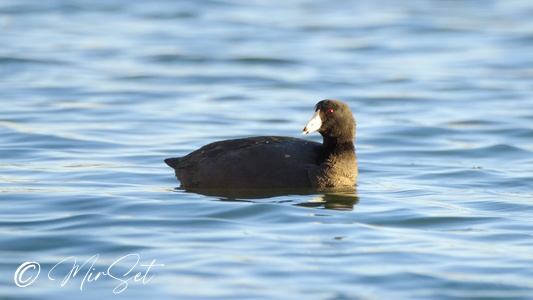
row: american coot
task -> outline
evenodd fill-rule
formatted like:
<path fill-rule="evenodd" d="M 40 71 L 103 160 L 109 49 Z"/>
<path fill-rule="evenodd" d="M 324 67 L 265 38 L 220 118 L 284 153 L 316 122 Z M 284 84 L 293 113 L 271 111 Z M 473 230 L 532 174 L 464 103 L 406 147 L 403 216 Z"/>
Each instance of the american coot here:
<path fill-rule="evenodd" d="M 175 173 L 183 188 L 315 188 L 354 186 L 357 180 L 358 171 L 354 145 L 355 131 L 356 124 L 349 107 L 341 101 L 327 99 L 317 103 L 313 117 L 303 130 L 303 134 L 308 134 L 317 130 L 323 138 L 322 144 L 313 141 L 291 137 L 265 136 L 236 139 L 215 142 L 202 147 L 185 156 L 177 158 L 168 158 L 164 160 L 167 165 L 174 169 Z"/>

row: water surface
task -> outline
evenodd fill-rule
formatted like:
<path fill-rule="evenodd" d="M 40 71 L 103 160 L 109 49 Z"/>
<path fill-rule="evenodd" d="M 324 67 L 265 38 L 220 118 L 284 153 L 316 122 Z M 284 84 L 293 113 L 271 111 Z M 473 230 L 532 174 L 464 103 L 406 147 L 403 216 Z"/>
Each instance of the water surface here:
<path fill-rule="evenodd" d="M 530 299 L 533 294 L 533 24 L 533 4 L 525 0 L 497 1 L 387 1 L 328 3 L 315 0 L 273 1 L 85 1 L 23 1 L 0 2 L 0 133 L 3 139 L 0 148 L 0 295 L 7 299 L 108 298 L 215 299 Z M 299 136 L 316 102 L 324 98 L 341 99 L 350 105 L 358 122 L 356 145 L 360 171 L 357 190 L 341 192 L 295 191 L 235 194 L 203 193 L 180 190 L 171 170 L 162 162 L 165 157 L 182 155 L 215 140 L 260 135 Z M 31 268 L 21 271 L 25 262 L 39 262 L 41 272 Z M 80 267 L 76 276 L 68 276 L 76 264 Z M 307 137 L 320 142 L 318 133 Z"/>

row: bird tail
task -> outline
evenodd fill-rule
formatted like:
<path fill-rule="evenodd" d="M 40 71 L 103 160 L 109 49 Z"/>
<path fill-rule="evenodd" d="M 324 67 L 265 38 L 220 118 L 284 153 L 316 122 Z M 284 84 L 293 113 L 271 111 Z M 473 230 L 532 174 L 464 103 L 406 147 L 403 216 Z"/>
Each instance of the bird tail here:
<path fill-rule="evenodd" d="M 166 158 L 164 161 L 168 166 L 174 169 L 177 169 L 179 166 L 179 162 L 180 158 Z"/>

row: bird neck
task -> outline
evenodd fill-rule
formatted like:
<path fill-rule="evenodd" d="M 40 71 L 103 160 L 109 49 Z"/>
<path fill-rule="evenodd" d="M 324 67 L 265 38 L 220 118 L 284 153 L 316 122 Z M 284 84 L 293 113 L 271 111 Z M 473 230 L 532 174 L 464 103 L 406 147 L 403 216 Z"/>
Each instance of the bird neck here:
<path fill-rule="evenodd" d="M 326 151 L 326 153 L 333 153 L 352 152 L 352 154 L 355 150 L 354 144 L 352 139 L 345 139 L 329 138 L 323 137 L 323 144 L 324 148 Z"/>

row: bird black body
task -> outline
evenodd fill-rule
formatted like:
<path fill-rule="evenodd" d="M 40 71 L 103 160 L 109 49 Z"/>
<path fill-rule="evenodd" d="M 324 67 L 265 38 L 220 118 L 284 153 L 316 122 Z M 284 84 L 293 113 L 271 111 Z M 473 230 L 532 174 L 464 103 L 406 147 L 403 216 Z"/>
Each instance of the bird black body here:
<path fill-rule="evenodd" d="M 299 138 L 275 136 L 262 136 L 228 140 L 211 143 L 180 158 L 165 158 L 165 163 L 174 169 L 176 176 L 184 188 L 315 188 L 354 186 L 357 180 L 358 172 L 354 146 L 355 130 L 355 121 L 349 108 L 345 103 L 335 100 L 323 100 L 316 105 L 314 116 L 304 129 L 304 135 L 317 130 L 323 137 L 323 144 Z"/>

